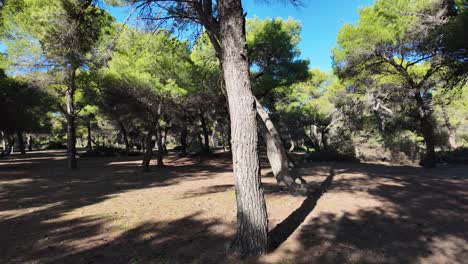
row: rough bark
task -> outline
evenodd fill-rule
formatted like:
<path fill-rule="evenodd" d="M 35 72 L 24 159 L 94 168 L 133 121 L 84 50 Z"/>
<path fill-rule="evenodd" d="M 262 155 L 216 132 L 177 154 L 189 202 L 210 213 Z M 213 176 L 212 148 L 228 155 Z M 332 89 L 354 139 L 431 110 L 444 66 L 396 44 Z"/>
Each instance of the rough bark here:
<path fill-rule="evenodd" d="M 144 143 L 145 147 L 145 152 L 142 163 L 142 171 L 145 172 L 149 172 L 150 170 L 150 161 L 151 163 L 153 145 L 152 141 L 153 131 L 151 130 L 150 129 L 145 137 Z"/>
<path fill-rule="evenodd" d="M 218 0 L 218 5 L 220 40 L 222 51 L 222 62 L 228 100 L 231 124 L 232 151 L 237 207 L 237 233 L 232 247 L 243 257 L 264 254 L 267 249 L 267 236 L 268 220 L 263 189 L 260 179 L 257 146 L 257 129 L 255 100 L 251 90 L 245 33 L 245 21 L 242 6 L 240 0 Z"/>
<path fill-rule="evenodd" d="M 420 162 L 420 165 L 426 168 L 432 168 L 436 167 L 435 147 L 434 136 L 434 122 L 432 114 L 430 107 L 424 100 L 420 92 L 416 92 L 415 97 L 418 107 L 417 109 L 419 118 L 420 120 L 421 132 L 423 136 L 426 147 L 426 151 L 423 157 Z"/>
<path fill-rule="evenodd" d="M 26 153 L 24 140 L 23 133 L 20 131 L 18 131 L 16 132 L 17 136 L 19 150 L 21 155 L 25 155 Z"/>
<path fill-rule="evenodd" d="M 289 170 L 289 161 L 287 153 L 282 143 L 280 136 L 273 123 L 270 119 L 268 113 L 263 108 L 259 101 L 256 100 L 257 111 L 259 118 L 260 132 L 265 141 L 267 148 L 267 155 L 274 175 L 278 183 L 287 187 L 290 192 L 303 195 L 308 195 L 310 191 L 304 179 L 298 177 L 299 182 L 296 182 L 296 179 Z"/>
<path fill-rule="evenodd" d="M 75 86 L 76 68 L 70 68 L 69 71 L 68 82 L 66 92 L 66 109 L 67 131 L 67 152 L 68 166 L 71 170 L 77 168 L 76 151 L 76 138 L 75 115 L 75 107 L 74 102 Z"/>
<path fill-rule="evenodd" d="M 447 111 L 444 106 L 441 106 L 443 119 L 448 131 L 448 136 L 449 136 L 448 140 L 449 146 L 451 149 L 455 149 L 458 147 L 456 141 L 456 127 L 452 125 L 452 123 L 449 118 Z"/>

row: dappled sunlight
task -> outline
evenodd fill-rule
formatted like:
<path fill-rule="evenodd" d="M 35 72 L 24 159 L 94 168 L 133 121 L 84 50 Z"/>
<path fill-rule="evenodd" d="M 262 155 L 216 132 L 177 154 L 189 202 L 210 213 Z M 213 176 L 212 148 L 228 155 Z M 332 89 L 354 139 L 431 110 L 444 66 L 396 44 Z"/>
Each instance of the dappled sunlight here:
<path fill-rule="evenodd" d="M 19 173 L 9 174 L 10 170 L 1 171 L 0 206 L 0 227 L 3 235 L 0 241 L 4 246 L 0 255 L 9 261 L 23 262 L 27 261 L 60 262 L 70 259 L 80 263 L 101 262 L 118 259 L 131 260 L 167 260 L 176 257 L 182 260 L 216 261 L 228 258 L 226 248 L 236 231 L 236 206 L 234 186 L 229 156 L 220 156 L 200 161 L 195 159 L 176 167 L 177 158 L 173 155 L 165 168 L 154 168 L 148 173 L 139 172 L 139 160 L 122 160 L 121 156 L 93 160 L 81 159 L 82 168 L 68 177 L 61 176 L 49 166 L 62 166 L 54 161 L 40 161 L 32 165 L 16 165 Z M 439 171 L 429 172 L 417 168 L 376 164 L 334 163 L 308 163 L 298 168 L 296 172 L 318 189 L 328 180 L 330 166 L 337 171 L 325 193 L 308 198 L 292 195 L 272 177 L 262 177 L 269 216 L 269 231 L 283 225 L 283 238 L 274 250 L 253 262 L 268 263 L 287 261 L 294 263 L 337 263 L 347 260 L 361 263 L 456 262 L 466 256 L 466 214 L 468 210 L 466 201 L 467 179 L 462 168 L 454 167 L 444 174 Z M 215 256 L 207 253 L 217 249 Z"/>

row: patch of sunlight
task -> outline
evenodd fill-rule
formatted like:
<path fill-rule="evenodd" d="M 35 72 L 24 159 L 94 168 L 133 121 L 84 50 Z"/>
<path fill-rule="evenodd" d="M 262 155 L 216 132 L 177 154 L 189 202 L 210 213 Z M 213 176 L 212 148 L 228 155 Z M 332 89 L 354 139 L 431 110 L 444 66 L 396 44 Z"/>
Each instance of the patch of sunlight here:
<path fill-rule="evenodd" d="M 29 214 L 35 213 L 41 211 L 45 211 L 53 207 L 58 206 L 62 204 L 62 202 L 54 202 L 56 203 L 51 203 L 39 206 L 32 207 L 18 208 L 13 209 L 9 210 L 1 211 L 0 214 L 4 220 L 7 220 L 13 218 L 25 216 Z"/>
<path fill-rule="evenodd" d="M 4 181 L 0 181 L 0 184 L 4 185 L 2 186 L 10 185 L 21 184 L 30 183 L 34 182 L 34 180 L 30 178 L 22 178 L 24 179 L 19 179 Z M 2 188 L 0 185 L 0 190 L 2 190 Z"/>
<path fill-rule="evenodd" d="M 468 241 L 462 238 L 455 236 L 451 235 L 447 235 L 443 237 L 433 237 L 432 242 L 429 248 L 432 254 L 424 257 L 420 257 L 419 262 L 424 264 L 435 263 L 461 263 L 468 258 Z"/>

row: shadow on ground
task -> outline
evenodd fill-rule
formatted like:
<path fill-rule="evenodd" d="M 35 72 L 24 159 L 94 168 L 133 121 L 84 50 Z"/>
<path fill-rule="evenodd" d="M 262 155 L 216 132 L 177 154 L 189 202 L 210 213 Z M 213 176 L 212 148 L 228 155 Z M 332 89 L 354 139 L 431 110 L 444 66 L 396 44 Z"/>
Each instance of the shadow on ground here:
<path fill-rule="evenodd" d="M 403 166 L 391 166 L 380 164 L 334 164 L 335 169 L 343 176 L 334 180 L 330 193 L 350 193 L 367 195 L 381 202 L 384 205 L 376 208 L 363 208 L 353 212 L 336 213 L 321 213 L 302 226 L 299 236 L 300 250 L 290 253 L 294 263 L 445 263 L 464 263 L 468 257 L 468 205 L 467 166 L 438 168 L 434 170 Z"/>
<path fill-rule="evenodd" d="M 176 157 L 169 157 L 168 167 L 147 173 L 140 173 L 139 158 L 107 158 L 80 160 L 80 169 L 72 172 L 68 171 L 62 152 L 32 153 L 24 158 L 16 156 L 0 162 L 0 263 L 182 263 L 235 263 L 226 253 L 225 248 L 232 236 L 214 231 L 213 227 L 222 224 L 219 219 L 204 219 L 199 211 L 174 221 L 151 221 L 129 228 L 113 239 L 106 241 L 107 223 L 111 220 L 104 216 L 86 216 L 67 219 L 61 218 L 76 209 L 101 202 L 123 192 L 161 186 L 177 185 L 181 182 L 211 179 L 215 173 L 227 173 L 232 170 L 230 157 L 216 156 L 202 162 L 186 159 L 170 162 Z M 379 164 L 324 163 L 304 166 L 297 171 L 300 175 L 311 178 L 319 167 L 333 167 L 337 173 L 326 194 L 317 193 L 305 199 L 299 208 L 291 208 L 291 215 L 270 231 L 272 253 L 280 249 L 282 245 L 293 233 L 297 234 L 297 249 L 287 252 L 282 259 L 296 263 L 463 263 L 468 257 L 468 198 L 467 166 L 439 168 L 429 171 L 420 168 Z M 347 201 L 335 200 L 333 207 L 343 208 L 335 212 L 315 212 L 317 203 L 328 203 L 323 198 L 341 194 L 354 195 L 364 195 L 380 202 L 383 206 L 347 210 Z M 225 183 L 211 186 L 184 194 L 184 199 L 223 192 L 232 188 L 232 184 Z M 285 194 L 281 188 L 271 184 L 265 184 L 266 194 Z M 78 239 L 85 239 L 87 244 L 74 244 Z"/>

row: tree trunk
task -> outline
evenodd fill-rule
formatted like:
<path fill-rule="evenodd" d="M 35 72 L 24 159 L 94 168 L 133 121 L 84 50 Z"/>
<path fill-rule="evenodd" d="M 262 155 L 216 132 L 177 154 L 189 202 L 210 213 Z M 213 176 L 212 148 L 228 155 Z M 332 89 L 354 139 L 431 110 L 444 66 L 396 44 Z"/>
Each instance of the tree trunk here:
<path fill-rule="evenodd" d="M 296 183 L 296 178 L 289 172 L 289 162 L 287 154 L 280 137 L 268 114 L 263 108 L 259 101 L 256 98 L 257 111 L 259 118 L 260 130 L 261 134 L 265 141 L 267 148 L 267 155 L 274 175 L 278 183 L 287 187 L 289 191 L 298 194 L 305 195 L 309 195 L 309 190 L 304 179 L 298 178 L 301 183 Z"/>
<path fill-rule="evenodd" d="M 164 151 L 164 155 L 168 155 L 167 144 L 167 137 L 169 128 L 167 125 L 164 130 L 164 135 L 162 143 L 163 151 Z"/>
<path fill-rule="evenodd" d="M 92 151 L 92 145 L 91 128 L 91 120 L 88 119 L 87 122 L 87 144 L 86 149 L 87 147 L 88 151 Z"/>
<path fill-rule="evenodd" d="M 23 133 L 20 131 L 15 132 L 17 133 L 18 145 L 20 152 L 21 155 L 25 155 L 26 153 L 24 140 Z"/>
<path fill-rule="evenodd" d="M 449 116 L 445 108 L 446 107 L 442 105 L 441 107 L 442 111 L 442 115 L 444 119 L 444 122 L 447 128 L 448 132 L 448 137 L 449 135 L 448 141 L 450 149 L 452 149 L 452 150 L 457 148 L 456 137 L 456 127 L 454 127 L 450 121 Z"/>
<path fill-rule="evenodd" d="M 33 150 L 33 146 L 34 140 L 31 134 L 28 139 L 28 150 L 31 151 Z"/>
<path fill-rule="evenodd" d="M 184 122 L 180 136 L 181 151 L 183 155 L 187 155 L 187 140 L 188 132 L 187 123 L 185 119 Z"/>
<path fill-rule="evenodd" d="M 204 138 L 203 152 L 206 153 L 210 153 L 209 138 L 209 130 L 207 126 L 205 118 L 203 113 L 200 109 L 200 116 L 201 126 Z"/>
<path fill-rule="evenodd" d="M 434 122 L 431 109 L 429 104 L 424 101 L 420 92 L 419 91 L 415 93 L 415 98 L 417 102 L 418 107 L 417 109 L 420 121 L 421 128 L 421 132 L 423 136 L 426 147 L 426 151 L 424 157 L 420 160 L 420 165 L 426 168 L 432 168 L 436 167 L 435 147 L 434 136 Z"/>
<path fill-rule="evenodd" d="M 159 130 L 156 137 L 157 137 L 157 144 L 158 148 L 157 157 L 157 166 L 159 167 L 163 167 L 164 165 L 163 161 L 164 153 L 163 136 L 161 132 L 162 132 L 160 128 L 157 130 Z"/>
<path fill-rule="evenodd" d="M 145 149 L 145 154 L 143 158 L 142 165 L 142 171 L 145 172 L 149 172 L 150 170 L 150 163 L 152 156 L 152 152 L 153 146 L 152 142 L 153 130 L 149 130 L 147 135 L 146 136 L 144 141 Z"/>
<path fill-rule="evenodd" d="M 263 188 L 260 180 L 258 155 L 257 150 L 257 128 L 255 104 L 255 100 L 251 90 L 245 33 L 245 20 L 240 0 L 218 0 L 218 6 L 220 33 L 220 39 L 222 50 L 222 63 L 230 112 L 232 143 L 232 154 L 237 206 L 237 233 L 232 247 L 243 257 L 264 254 L 267 249 L 267 236 L 268 220 Z"/>
<path fill-rule="evenodd" d="M 294 151 L 295 147 L 295 142 L 292 138 L 291 136 L 290 141 L 290 147 L 288 151 L 290 152 Z"/>
<path fill-rule="evenodd" d="M 71 67 L 69 71 L 68 83 L 66 91 L 66 105 L 67 135 L 67 152 L 68 166 L 71 170 L 77 168 L 76 151 L 76 139 L 75 116 L 74 96 L 75 90 L 75 84 L 76 68 Z"/>
<path fill-rule="evenodd" d="M 119 121 L 120 131 L 121 131 L 125 146 L 125 152 L 128 157 L 130 151 L 130 147 L 128 139 L 126 130 L 123 124 Z"/>
<path fill-rule="evenodd" d="M 2 140 L 2 144 L 3 152 L 6 152 L 7 146 L 6 134 L 2 131 L 1 130 Z"/>

